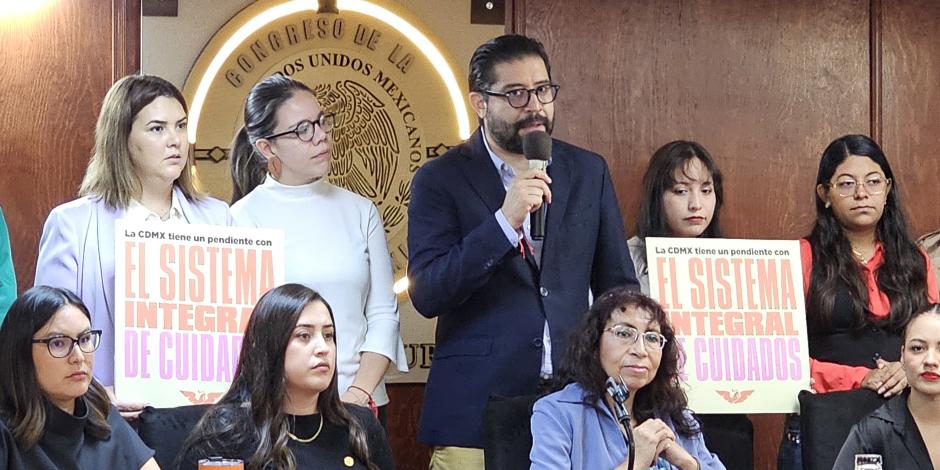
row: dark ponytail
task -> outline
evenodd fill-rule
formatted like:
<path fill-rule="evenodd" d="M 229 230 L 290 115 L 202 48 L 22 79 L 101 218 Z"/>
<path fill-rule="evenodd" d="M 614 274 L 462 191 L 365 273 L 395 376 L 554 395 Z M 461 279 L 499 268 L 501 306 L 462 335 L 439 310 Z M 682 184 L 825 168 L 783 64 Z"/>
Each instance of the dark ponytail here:
<path fill-rule="evenodd" d="M 276 113 L 283 103 L 293 96 L 295 92 L 304 91 L 314 94 L 312 90 L 302 82 L 280 75 L 275 74 L 264 79 L 253 86 L 247 97 L 244 109 L 244 124 L 239 130 L 233 140 L 230 158 L 230 167 L 233 186 L 233 193 L 231 203 L 235 203 L 264 181 L 267 171 L 267 160 L 258 152 L 254 144 L 257 140 L 272 134 L 277 124 Z"/>
<path fill-rule="evenodd" d="M 251 142 L 246 128 L 242 126 L 237 133 L 231 146 L 230 167 L 233 189 L 231 204 L 235 203 L 250 192 L 264 181 L 267 169 L 265 159 L 257 150 Z"/>

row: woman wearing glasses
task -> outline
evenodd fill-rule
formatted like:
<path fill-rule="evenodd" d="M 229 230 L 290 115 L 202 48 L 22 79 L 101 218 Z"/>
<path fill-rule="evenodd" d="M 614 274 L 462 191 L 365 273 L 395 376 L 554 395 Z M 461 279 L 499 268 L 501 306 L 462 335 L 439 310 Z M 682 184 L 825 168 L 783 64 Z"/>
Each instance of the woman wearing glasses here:
<path fill-rule="evenodd" d="M 337 336 L 343 338 L 337 357 L 338 385 L 343 401 L 370 406 L 384 423 L 384 407 L 388 402 L 383 377 L 390 364 L 402 371 L 408 371 L 399 329 L 397 299 L 392 290 L 392 269 L 383 226 L 375 205 L 367 199 L 330 183 L 327 179 L 330 170 L 331 140 L 329 135 L 336 117 L 322 109 L 313 91 L 303 83 L 275 74 L 259 82 L 250 90 L 244 109 L 245 120 L 233 143 L 231 166 L 234 187 L 232 212 L 238 225 L 284 229 L 286 245 L 286 281 L 304 284 L 317 290 L 330 302 L 336 315 Z"/>
<path fill-rule="evenodd" d="M 65 289 L 37 286 L 27 291 L 13 303 L 0 331 L 0 363 L 4 364 L 4 371 L 0 376 L 0 468 L 54 469 L 59 468 L 88 469 L 113 468 L 142 469 L 159 469 L 153 457 L 154 452 L 145 445 L 112 405 L 105 389 L 92 375 L 92 367 L 102 334 L 102 330 L 92 330 L 89 311 L 75 295 Z"/>
<path fill-rule="evenodd" d="M 872 390 L 886 398 L 898 395 L 909 385 L 900 364 L 901 333 L 913 314 L 929 302 L 938 302 L 938 292 L 931 262 L 910 237 L 899 197 L 898 185 L 885 155 L 875 142 L 863 135 L 847 135 L 833 141 L 822 154 L 816 181 L 816 222 L 810 234 L 801 241 L 801 250 L 813 388 L 819 393 L 864 388 Z M 788 461 L 798 461 L 798 423 L 791 418 L 781 453 L 792 452 Z M 800 468 L 799 464 L 780 468 Z"/>
<path fill-rule="evenodd" d="M 648 297 L 625 288 L 616 288 L 597 298 L 573 335 L 557 379 L 565 387 L 536 401 L 532 415 L 533 445 L 530 455 L 532 469 L 613 469 L 634 470 L 651 468 L 664 469 L 725 469 L 724 464 L 706 448 L 696 420 L 687 408 L 687 397 L 678 384 L 678 366 L 680 354 L 673 331 L 661 306 Z M 633 431 L 635 458 L 634 469 L 628 469 L 628 449 L 624 439 L 625 431 L 615 418 L 615 401 L 604 389 L 608 376 L 622 383 L 629 391 L 625 404 Z"/>

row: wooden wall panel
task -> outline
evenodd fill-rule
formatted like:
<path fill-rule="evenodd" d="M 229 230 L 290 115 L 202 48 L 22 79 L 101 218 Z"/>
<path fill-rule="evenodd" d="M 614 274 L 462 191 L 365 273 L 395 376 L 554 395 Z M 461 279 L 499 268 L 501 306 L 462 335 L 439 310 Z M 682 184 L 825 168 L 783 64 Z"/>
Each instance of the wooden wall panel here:
<path fill-rule="evenodd" d="M 726 202 L 721 218 L 727 236 L 749 238 L 796 238 L 808 232 L 813 216 L 813 187 L 820 153 L 833 138 L 851 132 L 871 132 L 870 95 L 869 0 L 786 1 L 710 0 L 617 1 L 517 0 L 512 24 L 521 32 L 544 41 L 553 63 L 553 78 L 563 86 L 556 108 L 556 136 L 605 154 L 613 174 L 628 232 L 634 233 L 640 197 L 640 181 L 652 152 L 663 143 L 680 138 L 697 140 L 713 153 L 725 176 Z M 755 415 L 755 468 L 773 468 L 782 429 L 783 415 Z"/>
<path fill-rule="evenodd" d="M 791 1 L 701 0 L 568 2 L 564 0 L 525 2 L 524 32 L 545 42 L 553 62 L 553 77 L 563 86 L 556 109 L 558 120 L 556 135 L 606 155 L 612 169 L 629 232 L 634 231 L 640 195 L 639 183 L 651 153 L 660 145 L 678 138 L 696 139 L 714 154 L 727 178 L 727 204 L 722 215 L 727 235 L 741 237 L 796 237 L 807 232 L 818 156 L 833 137 L 850 132 L 869 132 L 868 0 Z"/>
<path fill-rule="evenodd" d="M 4 98 L 0 111 L 0 127 L 4 136 L 0 143 L 0 198 L 9 228 L 18 282 L 21 292 L 32 285 L 39 238 L 44 220 L 52 207 L 75 197 L 92 147 L 95 123 L 101 100 L 114 79 L 137 69 L 139 45 L 139 0 L 112 0 L 114 1 L 49 2 L 32 16 L 17 18 L 0 16 L 0 95 Z"/>
<path fill-rule="evenodd" d="M 882 146 L 896 174 L 911 224 L 911 231 L 917 236 L 940 228 L 940 192 L 937 180 L 940 175 L 940 48 L 940 2 L 933 0 L 882 0 L 882 30 L 880 47 L 883 85 L 883 106 L 882 111 L 883 131 Z"/>
<path fill-rule="evenodd" d="M 386 384 L 390 402 L 387 408 L 388 436 L 396 464 L 397 470 L 427 470 L 431 452 L 430 447 L 417 441 L 418 429 L 423 401 L 424 389 L 424 384 Z"/>

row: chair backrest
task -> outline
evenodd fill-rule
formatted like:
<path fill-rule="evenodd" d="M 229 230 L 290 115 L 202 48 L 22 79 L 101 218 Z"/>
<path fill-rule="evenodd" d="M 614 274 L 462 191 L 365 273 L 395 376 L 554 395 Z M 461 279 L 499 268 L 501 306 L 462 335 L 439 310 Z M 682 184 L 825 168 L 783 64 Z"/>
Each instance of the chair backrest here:
<path fill-rule="evenodd" d="M 529 455 L 532 445 L 532 438 L 530 422 L 534 403 L 539 398 L 538 394 L 515 397 L 491 396 L 483 412 L 484 452 L 485 468 L 489 470 L 516 469 L 527 469 L 530 465 Z"/>
<path fill-rule="evenodd" d="M 718 415 L 712 415 L 698 414 L 704 440 L 708 450 L 715 454 L 728 470 L 753 470 L 754 466 L 753 449 L 753 424 L 747 416 L 739 414 L 729 415 L 722 414 Z"/>
<path fill-rule="evenodd" d="M 871 390 L 864 389 L 816 394 L 804 390 L 799 394 L 800 410 L 801 450 L 804 470 L 831 470 L 838 454 L 853 425 L 882 405 L 886 401 Z"/>
<path fill-rule="evenodd" d="M 162 469 L 172 469 L 175 460 L 184 442 L 199 420 L 208 409 L 210 405 L 192 405 L 173 408 L 160 408 L 146 407 L 139 417 L 138 433 L 145 444 L 155 451 L 155 460 Z"/>

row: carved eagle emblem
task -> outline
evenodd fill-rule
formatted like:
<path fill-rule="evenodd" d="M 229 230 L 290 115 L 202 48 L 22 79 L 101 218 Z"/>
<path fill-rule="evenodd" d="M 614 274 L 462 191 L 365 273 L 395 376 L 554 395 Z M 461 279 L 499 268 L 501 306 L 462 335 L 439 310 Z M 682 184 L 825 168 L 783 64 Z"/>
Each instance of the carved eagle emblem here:
<path fill-rule="evenodd" d="M 380 211 L 387 232 L 404 221 L 405 212 L 404 208 L 410 200 L 410 188 L 405 180 L 394 186 L 401 150 L 399 140 L 390 113 L 398 110 L 383 102 L 363 85 L 351 80 L 341 80 L 330 84 L 321 84 L 314 87 L 314 93 L 324 111 L 336 113 L 335 122 L 331 135 L 333 142 L 332 149 L 333 157 L 329 179 L 333 183 L 372 200 Z"/>

